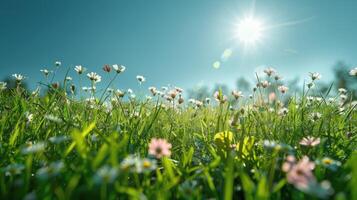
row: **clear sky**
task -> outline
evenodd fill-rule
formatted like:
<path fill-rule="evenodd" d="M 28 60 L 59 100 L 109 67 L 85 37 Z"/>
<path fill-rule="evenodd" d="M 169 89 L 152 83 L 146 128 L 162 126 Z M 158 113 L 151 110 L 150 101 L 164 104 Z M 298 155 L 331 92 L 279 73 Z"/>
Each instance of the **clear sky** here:
<path fill-rule="evenodd" d="M 320 71 L 325 79 L 332 78 L 331 67 L 337 60 L 342 60 L 354 66 L 357 62 L 357 0 L 334 1 L 330 0 L 301 0 L 297 1 L 277 0 L 259 0 L 255 2 L 248 0 L 105 0 L 101 1 L 81 0 L 0 0 L 0 78 L 13 73 L 22 73 L 28 77 L 28 81 L 33 82 L 43 79 L 40 69 L 50 68 L 56 60 L 62 61 L 64 69 L 80 64 L 92 71 L 96 71 L 104 75 L 100 68 L 105 64 L 124 64 L 127 68 L 126 74 L 121 75 L 115 86 L 121 88 L 135 87 L 137 85 L 135 76 L 140 74 L 147 78 L 146 88 L 152 85 L 161 86 L 169 83 L 188 88 L 200 83 L 209 84 L 218 83 L 234 84 L 237 77 L 244 76 L 250 79 L 254 78 L 254 71 L 267 65 L 275 67 L 284 77 L 305 76 L 311 71 Z M 249 13 L 254 13 L 254 17 L 259 18 L 268 29 L 264 31 L 262 39 L 256 44 L 247 48 L 235 38 L 237 22 Z M 211 64 L 220 59 L 223 51 L 228 48 L 233 50 L 232 56 L 220 65 L 220 69 L 214 69 Z M 73 69 L 70 76 L 76 78 Z"/>

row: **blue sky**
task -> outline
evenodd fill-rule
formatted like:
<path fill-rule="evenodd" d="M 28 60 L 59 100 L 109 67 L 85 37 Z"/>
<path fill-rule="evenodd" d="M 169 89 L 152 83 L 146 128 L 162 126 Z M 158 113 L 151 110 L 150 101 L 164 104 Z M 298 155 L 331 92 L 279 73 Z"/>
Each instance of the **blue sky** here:
<path fill-rule="evenodd" d="M 97 71 L 106 78 L 100 68 L 105 64 L 124 64 L 128 69 L 115 83 L 115 87 L 124 88 L 137 88 L 136 75 L 143 75 L 148 79 L 144 87 L 172 84 L 187 88 L 200 84 L 226 83 L 232 86 L 240 75 L 252 80 L 256 69 L 261 69 L 266 65 L 274 67 L 287 79 L 297 76 L 306 76 L 311 71 L 321 72 L 325 80 L 332 78 L 331 67 L 338 59 L 352 65 L 357 64 L 357 1 L 353 0 L 336 1 L 324 0 L 301 0 L 297 1 L 277 0 L 258 0 L 256 2 L 245 0 L 107 0 L 103 1 L 45 0 L 0 0 L 0 78 L 13 73 L 21 73 L 27 76 L 29 82 L 35 82 L 43 79 L 40 69 L 46 68 L 50 69 L 56 60 L 62 61 L 64 69 L 80 64 L 92 71 Z M 235 24 L 253 9 L 255 17 L 261 19 L 269 29 L 264 32 L 264 36 L 260 42 L 246 49 L 235 37 Z M 233 50 L 232 56 L 217 69 L 212 68 L 212 63 L 220 59 L 223 51 L 228 48 Z M 76 78 L 73 69 L 70 76 Z M 66 70 L 62 69 L 62 77 Z"/>

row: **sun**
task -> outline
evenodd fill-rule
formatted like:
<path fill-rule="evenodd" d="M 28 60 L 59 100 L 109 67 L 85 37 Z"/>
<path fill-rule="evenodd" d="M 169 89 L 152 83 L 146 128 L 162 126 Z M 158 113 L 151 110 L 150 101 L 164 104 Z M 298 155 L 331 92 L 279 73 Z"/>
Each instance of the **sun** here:
<path fill-rule="evenodd" d="M 250 17 L 246 18 L 245 18 L 238 22 L 236 32 L 236 36 L 240 41 L 241 42 L 247 45 L 251 45 L 254 44 L 259 41 L 262 37 L 264 28 L 263 29 L 263 24 L 260 20 Z"/>

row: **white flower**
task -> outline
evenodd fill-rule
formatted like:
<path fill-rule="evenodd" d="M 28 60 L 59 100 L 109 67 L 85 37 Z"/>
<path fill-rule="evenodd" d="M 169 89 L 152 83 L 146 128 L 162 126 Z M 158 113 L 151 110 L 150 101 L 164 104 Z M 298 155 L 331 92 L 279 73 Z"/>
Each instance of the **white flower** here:
<path fill-rule="evenodd" d="M 310 117 L 311 121 L 315 122 L 316 121 L 320 119 L 322 115 L 321 114 L 317 112 L 314 112 L 310 114 Z"/>
<path fill-rule="evenodd" d="M 75 66 L 74 70 L 79 74 L 81 74 L 86 71 L 86 68 L 82 67 L 82 65 L 78 65 L 76 66 Z"/>
<path fill-rule="evenodd" d="M 270 78 L 270 76 L 276 72 L 277 71 L 273 68 L 270 67 L 266 69 L 265 68 L 264 73 L 266 73 Z"/>
<path fill-rule="evenodd" d="M 357 67 L 355 68 L 350 70 L 349 74 L 352 76 L 357 76 Z"/>
<path fill-rule="evenodd" d="M 340 94 L 346 94 L 347 92 L 348 91 L 344 88 L 339 88 L 338 90 Z"/>
<path fill-rule="evenodd" d="M 146 78 L 140 75 L 137 75 L 136 78 L 139 82 L 141 84 L 143 81 L 144 83 L 146 79 L 144 79 Z"/>
<path fill-rule="evenodd" d="M 114 70 L 118 73 L 121 73 L 125 71 L 126 67 L 122 65 L 115 64 L 112 66 Z"/>
<path fill-rule="evenodd" d="M 19 74 L 13 74 L 12 76 L 17 80 L 15 81 L 21 82 L 25 77 L 23 75 Z"/>
<path fill-rule="evenodd" d="M 46 146 L 47 145 L 43 142 L 40 142 L 33 144 L 31 142 L 26 144 L 26 148 L 25 146 L 22 150 L 23 155 L 24 154 L 30 154 L 40 152 L 44 150 Z"/>
<path fill-rule="evenodd" d="M 40 70 L 45 76 L 46 77 L 49 75 L 50 71 L 46 69 L 41 69 L 43 70 Z"/>
<path fill-rule="evenodd" d="M 56 61 L 55 64 L 55 66 L 59 67 L 60 65 L 61 67 L 61 62 L 60 61 Z"/>
<path fill-rule="evenodd" d="M 7 87 L 7 83 L 5 82 L 0 82 L 0 91 L 5 90 Z"/>
<path fill-rule="evenodd" d="M 288 109 L 286 108 L 281 108 L 278 113 L 279 115 L 284 116 L 288 114 Z"/>
<path fill-rule="evenodd" d="M 72 77 L 68 76 L 64 79 L 66 79 L 66 81 L 71 81 L 72 79 Z"/>
<path fill-rule="evenodd" d="M 87 74 L 87 76 L 92 82 L 96 83 L 101 81 L 101 76 L 94 72 L 91 72 Z"/>
<path fill-rule="evenodd" d="M 320 74 L 316 72 L 310 72 L 310 75 L 308 76 L 310 76 L 312 81 L 318 80 L 321 79 L 321 74 Z"/>
<path fill-rule="evenodd" d="M 278 90 L 283 94 L 285 94 L 288 90 L 289 88 L 285 86 L 281 85 L 283 86 L 278 86 Z"/>
<path fill-rule="evenodd" d="M 244 97 L 243 92 L 241 91 L 233 90 L 232 92 L 232 96 L 237 100 L 242 97 Z"/>
<path fill-rule="evenodd" d="M 271 84 L 267 81 L 265 79 L 262 83 L 261 81 L 261 86 L 264 88 L 266 88 Z"/>
<path fill-rule="evenodd" d="M 127 89 L 128 94 L 133 94 L 133 90 L 129 88 L 128 91 Z"/>
<path fill-rule="evenodd" d="M 157 91 L 156 87 L 150 87 L 148 88 L 149 90 L 152 94 L 154 97 L 156 95 L 158 91 Z"/>

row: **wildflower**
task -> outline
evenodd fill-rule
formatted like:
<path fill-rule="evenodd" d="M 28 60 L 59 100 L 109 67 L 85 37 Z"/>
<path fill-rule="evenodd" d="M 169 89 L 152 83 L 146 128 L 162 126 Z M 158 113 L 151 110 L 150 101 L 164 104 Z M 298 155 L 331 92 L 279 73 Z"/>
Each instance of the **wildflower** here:
<path fill-rule="evenodd" d="M 7 83 L 5 82 L 0 82 L 0 91 L 7 89 Z"/>
<path fill-rule="evenodd" d="M 55 144 L 59 144 L 69 140 L 70 138 L 67 136 L 52 136 L 54 137 L 50 137 L 49 140 L 51 143 Z"/>
<path fill-rule="evenodd" d="M 311 80 L 313 81 L 321 79 L 321 74 L 320 74 L 316 72 L 310 72 L 309 77 L 310 75 Z"/>
<path fill-rule="evenodd" d="M 50 71 L 46 69 L 41 69 L 43 70 L 40 70 L 44 75 L 46 77 L 49 75 Z"/>
<path fill-rule="evenodd" d="M 261 81 L 261 86 L 264 88 L 266 88 L 271 84 L 267 81 L 265 79 L 262 83 Z"/>
<path fill-rule="evenodd" d="M 357 67 L 355 68 L 350 70 L 349 74 L 352 76 L 357 76 Z"/>
<path fill-rule="evenodd" d="M 118 74 L 124 72 L 126 68 L 126 67 L 122 65 L 115 64 L 112 66 L 113 68 Z"/>
<path fill-rule="evenodd" d="M 91 72 L 87 74 L 87 77 L 94 83 L 100 82 L 101 80 L 101 75 L 100 77 L 97 73 L 93 72 Z"/>
<path fill-rule="evenodd" d="M 198 100 L 195 100 L 194 102 L 196 107 L 199 108 L 202 106 L 203 106 L 203 102 Z"/>
<path fill-rule="evenodd" d="M 342 94 L 342 95 L 339 96 L 341 101 L 344 102 L 347 100 L 347 95 Z"/>
<path fill-rule="evenodd" d="M 275 81 L 282 80 L 283 78 L 283 77 L 277 74 L 274 76 Z"/>
<path fill-rule="evenodd" d="M 137 75 L 136 78 L 138 80 L 139 84 L 141 84 L 146 81 L 145 77 L 141 76 L 142 75 Z"/>
<path fill-rule="evenodd" d="M 287 162 L 283 164 L 284 170 L 287 170 L 287 181 L 291 184 L 292 184 L 297 188 L 301 190 L 307 190 L 310 184 L 316 182 L 316 180 L 312 172 L 312 171 L 315 167 L 314 163 L 309 161 L 309 158 L 305 155 L 299 162 L 295 164 L 295 158 L 293 158 L 289 157 Z"/>
<path fill-rule="evenodd" d="M 137 157 L 133 155 L 130 155 L 126 157 L 120 164 L 120 169 L 124 171 L 135 171 L 135 167 L 136 167 L 139 160 L 138 157 Z"/>
<path fill-rule="evenodd" d="M 95 182 L 100 184 L 101 183 L 110 183 L 114 182 L 114 181 L 118 175 L 118 170 L 115 168 L 106 165 L 100 168 L 99 168 L 94 176 L 94 180 Z"/>
<path fill-rule="evenodd" d="M 283 94 L 285 94 L 288 90 L 289 88 L 285 86 L 281 85 L 283 86 L 278 86 L 278 90 Z"/>
<path fill-rule="evenodd" d="M 104 69 L 102 70 L 109 73 L 111 70 L 111 69 L 110 65 L 106 64 L 105 64 L 102 69 Z"/>
<path fill-rule="evenodd" d="M 13 74 L 12 76 L 15 78 L 18 83 L 20 83 L 25 77 L 23 75 L 19 74 Z"/>
<path fill-rule="evenodd" d="M 43 142 L 39 142 L 34 144 L 31 143 L 33 142 L 28 142 L 24 148 L 22 149 L 22 153 L 25 154 L 30 154 L 40 152 L 44 150 L 46 146 L 47 145 Z"/>
<path fill-rule="evenodd" d="M 14 164 L 11 164 L 7 166 L 4 169 L 6 177 L 7 176 L 11 176 L 21 174 L 22 172 L 25 168 L 26 167 L 22 164 L 12 163 Z"/>
<path fill-rule="evenodd" d="M 62 121 L 59 117 L 49 114 L 48 114 L 44 116 L 44 118 L 50 121 L 58 123 L 61 123 Z"/>
<path fill-rule="evenodd" d="M 125 94 L 126 93 L 118 89 L 115 91 L 115 95 L 119 97 L 120 98 L 124 97 Z"/>
<path fill-rule="evenodd" d="M 346 94 L 347 92 L 348 91 L 344 88 L 339 88 L 338 90 L 340 94 Z"/>
<path fill-rule="evenodd" d="M 319 144 L 320 144 L 320 138 L 316 138 L 311 136 L 306 136 L 308 137 L 304 137 L 299 143 L 299 144 L 304 146 L 313 147 Z"/>
<path fill-rule="evenodd" d="M 25 113 L 26 119 L 26 123 L 27 125 L 31 123 L 33 119 L 33 114 L 31 114 L 28 112 Z"/>
<path fill-rule="evenodd" d="M 286 108 L 281 108 L 278 113 L 280 116 L 284 116 L 288 114 L 288 109 Z"/>
<path fill-rule="evenodd" d="M 310 88 L 314 87 L 315 84 L 312 82 L 308 83 L 307 82 L 307 86 L 310 90 Z"/>
<path fill-rule="evenodd" d="M 233 90 L 232 93 L 233 97 L 237 100 L 242 97 L 244 97 L 242 92 L 241 91 Z"/>
<path fill-rule="evenodd" d="M 72 83 L 70 89 L 72 94 L 76 93 L 75 92 L 76 86 L 73 84 Z"/>
<path fill-rule="evenodd" d="M 53 84 L 52 82 L 52 86 L 54 89 L 58 89 L 59 87 L 59 83 L 58 82 L 54 82 Z"/>
<path fill-rule="evenodd" d="M 328 157 L 326 157 L 322 158 L 323 159 L 317 161 L 317 164 L 320 164 L 325 167 L 331 170 L 336 171 L 338 168 L 339 167 L 341 166 L 341 162 L 334 160 Z"/>
<path fill-rule="evenodd" d="M 72 77 L 68 76 L 66 76 L 65 80 L 68 81 L 72 81 L 73 80 Z"/>
<path fill-rule="evenodd" d="M 74 70 L 80 75 L 86 71 L 86 68 L 82 67 L 82 65 L 79 65 L 75 66 Z"/>
<path fill-rule="evenodd" d="M 57 67 L 61 66 L 61 62 L 60 61 L 56 61 L 55 64 L 56 68 Z"/>
<path fill-rule="evenodd" d="M 179 96 L 178 103 L 181 104 L 185 101 L 184 100 L 181 94 Z"/>
<path fill-rule="evenodd" d="M 320 119 L 322 115 L 321 114 L 317 112 L 314 112 L 310 114 L 310 119 L 314 122 Z"/>
<path fill-rule="evenodd" d="M 270 67 L 266 69 L 265 68 L 264 73 L 266 73 L 266 75 L 270 77 L 271 76 L 276 72 L 276 70 Z"/>
<path fill-rule="evenodd" d="M 221 92 L 217 91 L 216 91 L 213 96 L 214 96 L 215 100 L 221 103 L 222 104 L 226 102 L 227 100 L 227 96 L 223 95 Z"/>
<path fill-rule="evenodd" d="M 178 87 L 175 87 L 175 89 L 178 93 L 182 93 L 183 91 L 183 89 Z"/>
<path fill-rule="evenodd" d="M 54 162 L 50 163 L 50 165 L 43 167 L 38 170 L 36 174 L 39 179 L 41 179 L 45 180 L 49 178 L 57 176 L 61 171 L 64 167 L 64 163 L 61 161 L 56 161 L 58 162 Z"/>
<path fill-rule="evenodd" d="M 156 87 L 149 87 L 149 90 L 152 94 L 154 97 L 156 95 L 158 91 L 157 91 Z"/>
<path fill-rule="evenodd" d="M 177 90 L 170 90 L 168 93 L 168 94 L 172 99 L 176 99 L 174 98 L 176 97 L 178 93 Z"/>
<path fill-rule="evenodd" d="M 140 159 L 139 162 L 136 162 L 136 171 L 137 173 L 141 173 L 143 172 L 145 173 L 150 172 L 156 169 L 157 167 L 157 161 L 152 159 L 144 158 L 145 159 Z"/>
<path fill-rule="evenodd" d="M 272 102 L 276 100 L 276 96 L 275 92 L 271 92 L 271 94 L 270 92 L 268 98 L 270 102 Z"/>
<path fill-rule="evenodd" d="M 166 141 L 168 140 L 162 139 L 152 138 L 149 144 L 149 154 L 154 156 L 159 159 L 164 156 L 170 156 L 171 154 L 171 150 L 170 150 L 172 146 L 171 144 Z"/>

